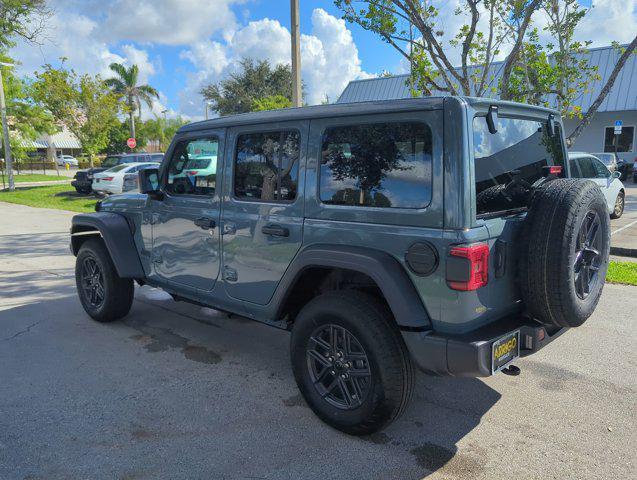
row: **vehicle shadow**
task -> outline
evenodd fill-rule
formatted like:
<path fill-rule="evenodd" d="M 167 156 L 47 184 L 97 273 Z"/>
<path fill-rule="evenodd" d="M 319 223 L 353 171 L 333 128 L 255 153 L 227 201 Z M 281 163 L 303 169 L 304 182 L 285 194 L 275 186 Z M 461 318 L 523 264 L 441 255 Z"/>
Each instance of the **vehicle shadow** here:
<path fill-rule="evenodd" d="M 443 478 L 460 476 L 477 477 L 483 469 L 484 446 L 468 442 L 459 449 L 458 443 L 473 430 L 501 396 L 479 379 L 451 379 L 418 375 L 412 403 L 403 416 L 386 430 L 366 437 L 351 437 L 326 426 L 311 411 L 297 391 L 289 364 L 288 333 L 239 317 L 231 317 L 213 310 L 173 301 L 163 292 L 145 287 L 138 289 L 132 312 L 121 322 L 100 325 L 86 317 L 75 297 L 53 299 L 0 311 L 0 340 L 7 340 L 0 358 L 9 373 L 0 385 L 0 409 L 6 413 L 5 432 L 22 432 L 18 441 L 0 434 L 0 442 L 14 445 L 7 464 L 16 463 L 13 473 L 59 478 L 50 472 L 61 471 L 60 478 L 89 474 L 84 459 L 92 455 L 92 467 L 118 476 L 163 478 L 196 477 L 203 471 L 209 478 L 313 479 L 318 478 L 419 479 L 438 471 Z M 64 445 L 64 462 L 54 463 L 56 445 Z M 50 411 L 58 411 L 63 427 L 43 416 Z M 45 458 L 49 463 L 23 464 L 25 458 Z M 197 465 L 204 470 L 183 471 L 184 465 Z M 27 406 L 15 398 L 30 398 Z"/>

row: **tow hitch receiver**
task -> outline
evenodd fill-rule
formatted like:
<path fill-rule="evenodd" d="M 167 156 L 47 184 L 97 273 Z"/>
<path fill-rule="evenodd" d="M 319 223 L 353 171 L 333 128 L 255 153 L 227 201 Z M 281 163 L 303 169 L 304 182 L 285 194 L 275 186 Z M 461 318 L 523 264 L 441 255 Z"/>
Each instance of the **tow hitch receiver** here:
<path fill-rule="evenodd" d="M 502 369 L 501 372 L 507 375 L 512 376 L 516 376 L 520 375 L 521 371 L 520 368 L 514 365 L 510 365 L 507 367 Z"/>

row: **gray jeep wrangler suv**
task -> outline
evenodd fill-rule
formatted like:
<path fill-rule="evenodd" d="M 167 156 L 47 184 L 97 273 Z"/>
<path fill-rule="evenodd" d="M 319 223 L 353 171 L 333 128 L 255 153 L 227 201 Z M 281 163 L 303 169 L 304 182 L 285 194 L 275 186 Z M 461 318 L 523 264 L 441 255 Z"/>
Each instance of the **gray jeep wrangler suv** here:
<path fill-rule="evenodd" d="M 510 362 L 538 351 L 569 328 L 581 325 L 591 315 L 600 297 L 608 265 L 609 219 L 603 195 L 594 183 L 570 178 L 560 114 L 548 109 L 486 99 L 446 97 L 308 107 L 224 117 L 186 125 L 176 134 L 160 168 L 140 171 L 140 192 L 112 196 L 98 204 L 96 213 L 75 215 L 72 222 L 71 251 L 77 256 L 76 278 L 79 297 L 86 312 L 100 323 L 123 318 L 132 306 L 135 282 L 161 288 L 178 300 L 208 306 L 291 331 L 291 364 L 297 384 L 309 406 L 323 421 L 347 433 L 359 435 L 375 432 L 397 418 L 409 403 L 415 367 L 435 375 L 488 376 L 497 372 L 520 373 Z"/>

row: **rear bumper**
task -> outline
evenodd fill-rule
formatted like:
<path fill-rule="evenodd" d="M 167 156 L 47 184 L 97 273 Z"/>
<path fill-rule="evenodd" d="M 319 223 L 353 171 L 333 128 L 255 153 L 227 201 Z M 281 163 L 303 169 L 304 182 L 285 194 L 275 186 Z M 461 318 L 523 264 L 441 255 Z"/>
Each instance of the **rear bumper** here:
<path fill-rule="evenodd" d="M 533 354 L 561 335 L 567 329 L 563 328 L 553 330 L 527 318 L 518 316 L 507 318 L 463 335 L 442 334 L 435 332 L 418 332 L 402 331 L 402 336 L 414 361 L 419 368 L 425 372 L 440 375 L 467 377 L 486 377 L 492 374 L 491 356 L 493 342 L 509 333 L 520 330 L 520 356 L 524 357 Z"/>

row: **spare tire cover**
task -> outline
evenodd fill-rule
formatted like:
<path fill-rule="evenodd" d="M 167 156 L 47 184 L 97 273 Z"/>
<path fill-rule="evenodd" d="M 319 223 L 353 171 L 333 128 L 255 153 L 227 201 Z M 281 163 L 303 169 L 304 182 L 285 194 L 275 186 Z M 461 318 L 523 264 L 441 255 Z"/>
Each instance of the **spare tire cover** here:
<path fill-rule="evenodd" d="M 610 244 L 610 220 L 604 196 L 598 186 L 591 181 L 571 179 L 557 179 L 547 183 L 534 192 L 521 234 L 522 250 L 520 260 L 520 286 L 522 298 L 529 313 L 544 324 L 565 327 L 575 327 L 583 324 L 593 312 L 600 298 L 608 267 Z"/>

